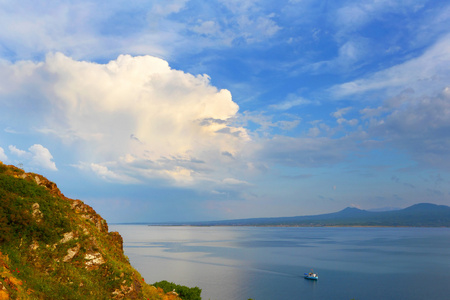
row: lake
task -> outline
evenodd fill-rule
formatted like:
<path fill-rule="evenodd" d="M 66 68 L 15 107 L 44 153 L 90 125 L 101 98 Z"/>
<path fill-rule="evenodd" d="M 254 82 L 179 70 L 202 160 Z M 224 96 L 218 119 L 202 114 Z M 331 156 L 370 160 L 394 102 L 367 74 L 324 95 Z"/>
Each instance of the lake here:
<path fill-rule="evenodd" d="M 315 228 L 295 227 L 174 227 L 135 225 L 111 225 L 110 230 L 119 232 L 124 240 L 124 250 L 131 263 L 142 275 L 148 283 L 164 280 L 191 287 L 196 286 L 202 288 L 202 299 L 221 300 L 246 300 L 250 298 L 257 300 L 296 299 L 357 299 L 362 300 L 397 299 L 449 299 L 450 291 L 450 228 L 335 228 L 319 227 Z M 320 275 L 317 282 L 304 279 L 302 275 L 312 269 Z"/>

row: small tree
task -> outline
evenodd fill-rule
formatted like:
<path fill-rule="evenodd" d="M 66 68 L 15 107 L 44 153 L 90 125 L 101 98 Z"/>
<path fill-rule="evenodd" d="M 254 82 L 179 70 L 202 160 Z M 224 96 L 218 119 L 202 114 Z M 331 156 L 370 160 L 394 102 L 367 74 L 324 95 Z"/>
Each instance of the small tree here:
<path fill-rule="evenodd" d="M 174 291 L 179 294 L 180 298 L 184 300 L 201 300 L 201 289 L 197 287 L 190 288 L 185 286 L 174 284 L 176 283 L 169 282 L 165 280 L 161 281 L 153 284 L 155 287 L 163 289 L 165 293 L 172 291 Z"/>

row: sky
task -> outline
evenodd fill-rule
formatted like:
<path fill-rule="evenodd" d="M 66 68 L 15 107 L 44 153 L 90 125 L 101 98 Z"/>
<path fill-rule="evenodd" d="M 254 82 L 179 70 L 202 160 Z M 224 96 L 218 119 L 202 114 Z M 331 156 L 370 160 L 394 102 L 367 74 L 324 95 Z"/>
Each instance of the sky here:
<path fill-rule="evenodd" d="M 350 206 L 363 209 L 400 208 L 423 202 L 450 205 L 450 1 L 398 0 L 317 1 L 311 0 L 168 0 L 86 1 L 0 0 L 0 161 L 43 175 L 55 182 L 67 197 L 81 200 L 90 205 L 110 223 L 194 221 L 262 217 L 297 216 L 334 212 Z"/>

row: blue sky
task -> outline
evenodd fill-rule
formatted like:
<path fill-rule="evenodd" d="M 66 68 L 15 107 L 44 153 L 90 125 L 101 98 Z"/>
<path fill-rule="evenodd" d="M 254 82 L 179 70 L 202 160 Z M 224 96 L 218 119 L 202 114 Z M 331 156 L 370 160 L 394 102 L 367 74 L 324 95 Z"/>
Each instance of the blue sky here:
<path fill-rule="evenodd" d="M 22 166 L 26 171 L 40 173 L 56 183 L 67 197 L 81 199 L 93 207 L 110 222 L 144 222 L 210 220 L 255 217 L 305 215 L 332 212 L 351 206 L 367 209 L 408 206 L 420 202 L 450 205 L 450 1 L 313 1 L 305 0 L 271 1 L 245 0 L 83 1 L 6 1 L 0 3 L 0 162 Z"/>

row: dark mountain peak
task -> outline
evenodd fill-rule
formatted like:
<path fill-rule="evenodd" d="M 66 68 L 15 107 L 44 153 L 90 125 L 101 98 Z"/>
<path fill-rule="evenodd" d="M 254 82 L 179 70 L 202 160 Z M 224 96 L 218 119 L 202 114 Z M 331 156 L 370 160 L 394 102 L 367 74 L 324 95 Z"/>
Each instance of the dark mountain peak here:
<path fill-rule="evenodd" d="M 366 213 L 367 211 L 359 209 L 359 208 L 352 207 L 348 207 L 344 209 L 336 213 L 336 214 L 343 215 L 352 215 Z"/>
<path fill-rule="evenodd" d="M 351 212 L 362 211 L 361 209 L 354 207 L 346 207 L 346 208 L 340 211 L 341 212 Z"/>
<path fill-rule="evenodd" d="M 431 204 L 433 203 L 419 203 L 414 205 L 413 205 L 404 209 L 404 211 L 431 211 L 446 210 L 450 210 L 450 206 Z"/>

